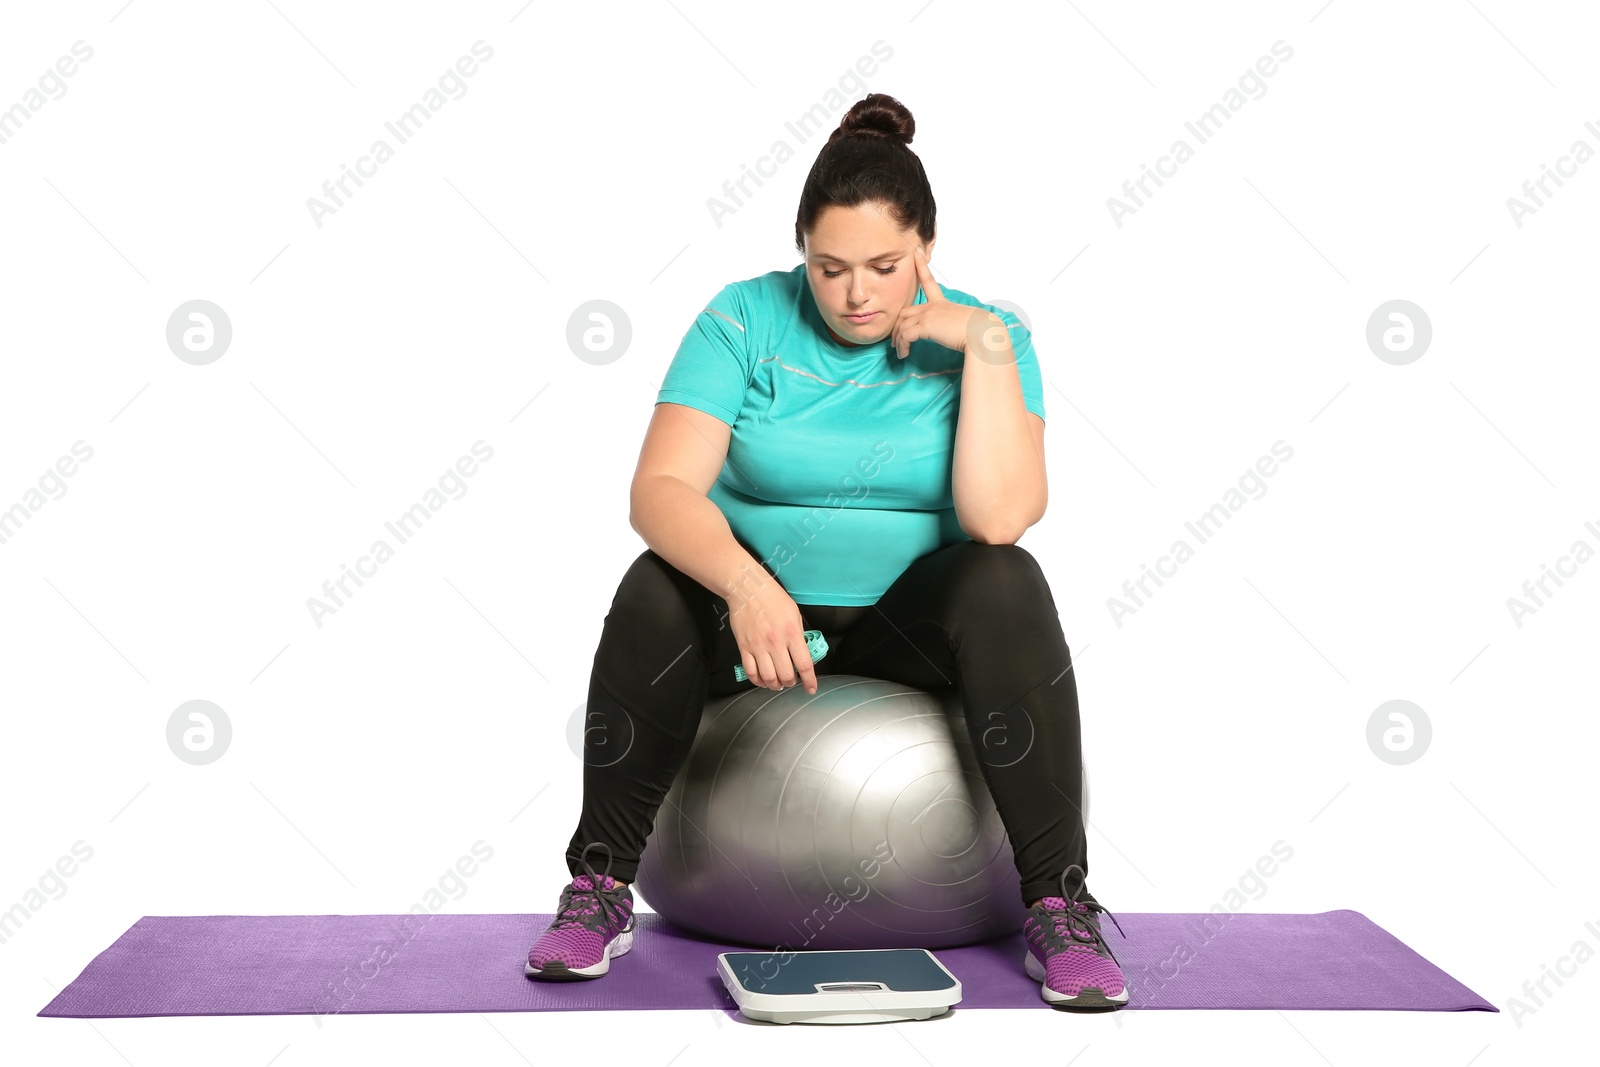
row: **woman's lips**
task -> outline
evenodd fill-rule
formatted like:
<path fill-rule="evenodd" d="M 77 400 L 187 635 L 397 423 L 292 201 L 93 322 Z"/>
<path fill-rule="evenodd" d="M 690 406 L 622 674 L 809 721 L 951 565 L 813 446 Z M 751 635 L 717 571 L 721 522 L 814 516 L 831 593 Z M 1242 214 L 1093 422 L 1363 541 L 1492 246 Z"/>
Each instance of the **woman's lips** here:
<path fill-rule="evenodd" d="M 848 315 L 843 316 L 849 321 L 856 324 L 861 324 L 870 321 L 877 316 L 880 312 L 871 312 L 860 316 Z"/>

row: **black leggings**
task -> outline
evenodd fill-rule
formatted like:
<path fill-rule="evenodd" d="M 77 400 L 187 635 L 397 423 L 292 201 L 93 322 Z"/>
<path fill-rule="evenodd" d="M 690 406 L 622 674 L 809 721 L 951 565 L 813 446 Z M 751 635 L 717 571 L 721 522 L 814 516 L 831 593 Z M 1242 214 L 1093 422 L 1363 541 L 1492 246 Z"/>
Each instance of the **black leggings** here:
<path fill-rule="evenodd" d="M 1013 849 L 1024 903 L 1062 893 L 1062 872 L 1075 863 L 1087 878 L 1086 834 L 1078 805 L 1082 794 L 1079 708 L 1070 655 L 1046 579 L 1034 557 L 1020 546 L 961 541 L 915 559 L 874 605 L 863 610 L 799 604 L 805 629 L 822 629 L 830 652 L 814 665 L 817 675 L 852 674 L 883 679 L 927 691 L 960 689 L 973 749 Z M 566 854 L 569 871 L 576 876 L 585 845 L 602 841 L 611 849 L 613 878 L 631 883 L 660 805 L 690 751 L 706 701 L 753 687 L 734 678 L 733 665 L 742 663 L 724 600 L 647 548 L 631 565 L 615 594 L 594 660 L 587 702 L 582 813 Z M 1067 876 L 1066 893 L 1079 890 L 1079 874 Z M 1085 883 L 1078 899 L 1094 900 Z"/>

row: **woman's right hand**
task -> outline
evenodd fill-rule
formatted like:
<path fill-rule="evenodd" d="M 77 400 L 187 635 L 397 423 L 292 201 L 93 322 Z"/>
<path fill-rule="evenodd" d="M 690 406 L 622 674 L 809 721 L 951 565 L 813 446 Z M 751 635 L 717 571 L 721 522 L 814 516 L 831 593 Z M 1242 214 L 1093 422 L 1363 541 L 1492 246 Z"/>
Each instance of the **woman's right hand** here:
<path fill-rule="evenodd" d="M 813 694 L 817 691 L 816 676 L 804 634 L 803 619 L 797 604 L 778 582 L 769 580 L 730 604 L 729 623 L 740 651 L 743 668 L 750 683 L 779 691 L 795 684 L 797 675 L 805 684 L 806 692 Z"/>

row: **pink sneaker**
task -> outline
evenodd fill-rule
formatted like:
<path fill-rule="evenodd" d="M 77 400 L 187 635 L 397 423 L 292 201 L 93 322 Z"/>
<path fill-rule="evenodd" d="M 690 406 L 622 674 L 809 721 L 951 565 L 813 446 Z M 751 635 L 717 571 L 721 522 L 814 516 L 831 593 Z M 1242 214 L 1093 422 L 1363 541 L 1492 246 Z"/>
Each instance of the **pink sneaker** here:
<path fill-rule="evenodd" d="M 586 860 L 587 846 L 580 861 L 588 873 L 576 875 L 563 890 L 555 918 L 529 951 L 525 972 L 527 976 L 550 980 L 570 980 L 598 978 L 608 972 L 611 958 L 627 953 L 631 947 L 635 923 L 632 887 L 620 887 L 609 874 L 596 874 Z"/>
<path fill-rule="evenodd" d="M 1023 960 L 1027 976 L 1041 982 L 1041 998 L 1053 1006 L 1069 1008 L 1117 1008 L 1127 1003 L 1129 991 L 1122 971 L 1100 931 L 1099 913 L 1112 914 L 1095 901 L 1082 902 L 1065 896 L 1066 872 L 1062 876 L 1063 895 L 1042 897 L 1039 905 L 1029 909 L 1023 928 L 1028 947 Z M 1079 870 L 1081 891 L 1083 870 L 1075 864 L 1066 870 Z"/>

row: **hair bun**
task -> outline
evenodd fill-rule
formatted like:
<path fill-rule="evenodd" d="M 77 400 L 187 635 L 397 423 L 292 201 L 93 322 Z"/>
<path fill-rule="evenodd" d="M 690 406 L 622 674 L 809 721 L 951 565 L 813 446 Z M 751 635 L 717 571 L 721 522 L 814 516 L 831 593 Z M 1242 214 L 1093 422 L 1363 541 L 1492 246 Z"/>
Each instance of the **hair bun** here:
<path fill-rule="evenodd" d="M 855 103 L 843 117 L 839 127 L 830 138 L 829 143 L 841 136 L 860 134 L 886 136 L 907 145 L 912 141 L 915 129 L 914 120 L 909 110 L 892 96 L 880 93 L 872 93 Z"/>

